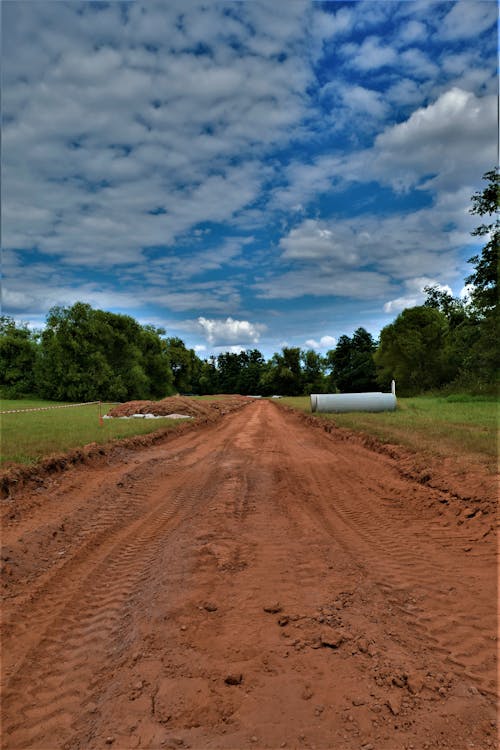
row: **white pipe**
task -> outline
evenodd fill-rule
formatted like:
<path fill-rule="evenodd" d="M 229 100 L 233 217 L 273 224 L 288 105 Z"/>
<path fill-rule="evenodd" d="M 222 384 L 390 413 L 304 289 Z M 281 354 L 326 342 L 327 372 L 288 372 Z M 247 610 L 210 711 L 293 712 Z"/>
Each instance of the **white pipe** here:
<path fill-rule="evenodd" d="M 370 412 L 391 411 L 396 409 L 396 397 L 394 392 L 389 393 L 375 392 L 367 392 L 365 393 L 329 394 L 311 394 L 311 408 L 312 412 L 326 413 L 331 412 L 370 411 Z"/>

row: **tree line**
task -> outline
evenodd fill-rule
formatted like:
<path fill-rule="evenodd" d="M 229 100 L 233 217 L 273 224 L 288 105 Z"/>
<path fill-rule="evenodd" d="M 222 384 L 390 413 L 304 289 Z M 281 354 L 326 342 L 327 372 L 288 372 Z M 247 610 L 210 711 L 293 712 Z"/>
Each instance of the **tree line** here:
<path fill-rule="evenodd" d="M 70 307 L 55 307 L 50 310 L 44 330 L 36 333 L 8 316 L 0 316 L 0 385 L 3 396 L 13 398 L 31 395 L 53 400 L 84 401 L 119 401 L 160 398 L 177 393 L 207 394 L 238 393 L 245 395 L 300 395 L 315 392 L 357 392 L 388 389 L 393 377 L 396 381 L 400 395 L 409 395 L 445 388 L 478 392 L 493 390 L 498 382 L 499 362 L 498 331 L 498 249 L 500 234 L 498 215 L 500 178 L 496 169 L 486 173 L 487 188 L 472 196 L 472 214 L 494 218 L 478 227 L 471 234 L 488 239 L 481 253 L 469 259 L 474 269 L 466 281 L 471 287 L 470 299 L 463 301 L 435 287 L 427 287 L 425 304 L 404 309 L 391 324 L 383 328 L 377 342 L 365 328 L 359 327 L 352 336 L 341 335 L 335 348 L 322 355 L 314 350 L 287 346 L 267 360 L 257 348 L 236 353 L 227 352 L 203 360 L 178 337 L 168 337 L 164 329 L 140 324 L 130 316 L 94 309 L 88 304 L 79 301 Z"/>

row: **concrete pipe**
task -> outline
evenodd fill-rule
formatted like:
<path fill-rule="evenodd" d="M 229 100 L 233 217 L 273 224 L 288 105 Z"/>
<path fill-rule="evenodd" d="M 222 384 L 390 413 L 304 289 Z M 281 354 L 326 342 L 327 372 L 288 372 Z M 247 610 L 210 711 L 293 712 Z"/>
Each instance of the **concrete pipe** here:
<path fill-rule="evenodd" d="M 397 400 L 394 393 L 370 392 L 364 393 L 330 394 L 311 394 L 311 408 L 312 412 L 326 413 L 332 412 L 343 413 L 341 412 L 362 411 L 376 412 L 385 411 L 392 411 L 396 409 Z"/>

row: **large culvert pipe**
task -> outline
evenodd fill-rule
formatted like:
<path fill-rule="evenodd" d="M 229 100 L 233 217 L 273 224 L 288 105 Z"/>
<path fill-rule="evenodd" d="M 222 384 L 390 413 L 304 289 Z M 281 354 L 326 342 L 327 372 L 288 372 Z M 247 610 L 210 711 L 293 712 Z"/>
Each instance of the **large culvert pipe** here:
<path fill-rule="evenodd" d="M 395 393 L 369 392 L 364 393 L 328 394 L 311 394 L 311 411 L 323 413 L 334 412 L 340 413 L 342 412 L 361 411 L 378 412 L 387 410 L 391 411 L 396 409 L 397 403 Z"/>

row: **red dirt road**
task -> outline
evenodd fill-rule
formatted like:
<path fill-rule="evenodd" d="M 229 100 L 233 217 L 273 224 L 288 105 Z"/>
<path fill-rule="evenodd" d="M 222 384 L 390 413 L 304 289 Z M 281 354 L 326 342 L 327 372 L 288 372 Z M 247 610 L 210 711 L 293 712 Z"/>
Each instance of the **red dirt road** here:
<path fill-rule="evenodd" d="M 106 465 L 73 468 L 45 485 L 4 501 L 3 564 L 5 601 L 3 645 L 3 749 L 192 748 L 333 748 L 341 750 L 408 750 L 424 748 L 496 748 L 496 549 L 492 515 L 453 496 L 402 477 L 395 460 L 309 426 L 301 417 L 260 400 L 214 424 L 140 451 L 130 451 Z"/>

